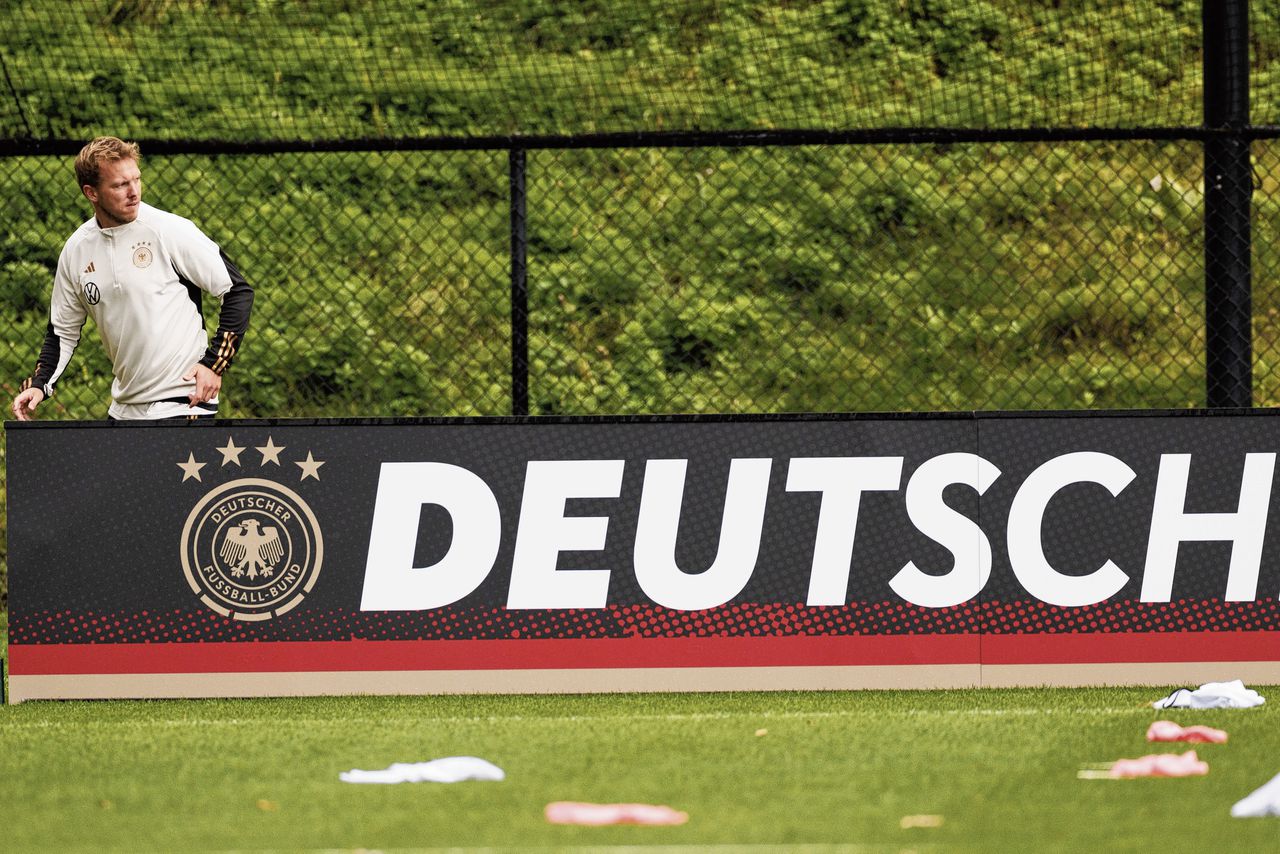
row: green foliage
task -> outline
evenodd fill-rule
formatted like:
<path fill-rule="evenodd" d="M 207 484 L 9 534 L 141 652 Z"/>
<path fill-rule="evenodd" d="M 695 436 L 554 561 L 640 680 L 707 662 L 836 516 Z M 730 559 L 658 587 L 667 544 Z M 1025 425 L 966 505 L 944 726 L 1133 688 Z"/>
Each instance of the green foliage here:
<path fill-rule="evenodd" d="M 860 410 L 1184 405 L 1201 399 L 1200 191 L 1191 145 L 1077 144 L 1056 146 L 538 151 L 529 153 L 530 390 L 537 412 Z M 242 157 L 154 156 L 144 163 L 151 202 L 191 216 L 223 245 L 258 290 L 253 327 L 227 381 L 228 413 L 241 416 L 370 414 L 502 414 L 510 410 L 509 299 L 505 157 L 499 152 L 376 152 Z M 10 160 L 15 229 L 4 235 L 0 291 L 17 316 L 0 359 L 11 384 L 28 374 L 46 322 L 48 283 L 59 246 L 81 215 L 61 159 Z M 48 404 L 55 415 L 101 418 L 110 376 L 91 324 L 57 398 Z M 1172 378 L 1172 384 L 1110 382 L 1106 394 L 1042 371 L 1078 355 Z M 217 303 L 205 300 L 211 326 Z"/>
<path fill-rule="evenodd" d="M 743 411 L 1184 406 L 1202 398 L 1200 190 L 1179 170 L 1196 168 L 1187 144 L 1161 145 L 1157 151 L 1107 143 L 1059 146 L 886 147 L 874 150 L 815 149 L 537 154 L 530 162 L 539 178 L 530 192 L 530 221 L 550 223 L 560 242 L 542 237 L 530 263 L 533 325 L 547 331 L 533 343 L 558 355 L 534 364 L 534 402 L 539 412 Z M 1080 357 L 1100 367 L 1082 373 Z"/>
<path fill-rule="evenodd" d="M 1173 125 L 1199 122 L 1198 3 L 1179 2 L 1030 4 L 1007 0 L 824 0 L 791 4 L 752 0 L 629 0 L 624 5 L 596 0 L 438 0 L 432 3 L 343 0 L 291 4 L 259 0 L 46 0 L 7 8 L 5 64 L 17 106 L 0 108 L 0 134 L 79 138 L 104 130 L 142 138 L 313 138 L 783 127 L 1054 125 Z M 1274 15 L 1260 10 L 1260 58 L 1275 51 Z"/>

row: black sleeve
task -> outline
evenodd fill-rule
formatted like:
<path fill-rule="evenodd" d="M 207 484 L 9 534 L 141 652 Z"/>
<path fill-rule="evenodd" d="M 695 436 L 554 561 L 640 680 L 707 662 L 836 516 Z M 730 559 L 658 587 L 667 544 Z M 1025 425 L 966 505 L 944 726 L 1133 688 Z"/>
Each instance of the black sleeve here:
<path fill-rule="evenodd" d="M 51 396 L 52 390 L 48 385 L 57 367 L 61 354 L 61 341 L 50 322 L 47 326 L 43 343 L 32 375 L 23 381 L 19 391 L 23 391 L 34 386 L 40 388 L 47 396 Z"/>
<path fill-rule="evenodd" d="M 232 287 L 222 298 L 218 327 L 200 363 L 220 375 L 224 373 L 239 350 L 248 327 L 255 292 L 225 253 L 220 253 L 232 281 Z"/>

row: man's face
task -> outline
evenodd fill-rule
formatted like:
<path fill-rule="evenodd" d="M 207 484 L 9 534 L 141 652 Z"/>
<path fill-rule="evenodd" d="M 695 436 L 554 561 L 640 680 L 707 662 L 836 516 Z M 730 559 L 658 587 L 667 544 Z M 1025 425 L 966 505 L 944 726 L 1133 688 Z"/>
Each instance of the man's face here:
<path fill-rule="evenodd" d="M 97 186 L 84 185 L 83 192 L 93 205 L 100 226 L 106 228 L 126 224 L 136 219 L 141 201 L 141 175 L 137 162 L 131 159 L 103 162 L 99 168 L 99 180 Z"/>

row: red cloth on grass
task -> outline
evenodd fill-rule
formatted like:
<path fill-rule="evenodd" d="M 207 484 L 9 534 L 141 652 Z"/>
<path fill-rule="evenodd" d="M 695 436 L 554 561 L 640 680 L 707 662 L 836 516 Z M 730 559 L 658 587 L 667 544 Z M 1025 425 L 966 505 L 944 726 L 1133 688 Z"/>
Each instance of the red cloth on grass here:
<path fill-rule="evenodd" d="M 666 806 L 636 803 L 602 804 L 560 801 L 547 804 L 544 812 L 547 821 L 551 823 L 596 826 L 619 824 L 654 825 L 680 825 L 688 821 L 688 814 Z"/>
<path fill-rule="evenodd" d="M 1153 722 L 1150 726 L 1146 735 L 1148 742 L 1181 742 L 1222 744 L 1227 742 L 1229 736 L 1225 731 L 1201 725 L 1183 727 L 1174 722 L 1164 720 Z"/>
<path fill-rule="evenodd" d="M 1143 756 L 1135 759 L 1122 759 L 1115 762 L 1108 773 L 1113 778 L 1164 777 L 1181 777 L 1208 774 L 1208 764 L 1198 759 L 1195 750 L 1189 750 L 1182 754 L 1156 754 Z"/>

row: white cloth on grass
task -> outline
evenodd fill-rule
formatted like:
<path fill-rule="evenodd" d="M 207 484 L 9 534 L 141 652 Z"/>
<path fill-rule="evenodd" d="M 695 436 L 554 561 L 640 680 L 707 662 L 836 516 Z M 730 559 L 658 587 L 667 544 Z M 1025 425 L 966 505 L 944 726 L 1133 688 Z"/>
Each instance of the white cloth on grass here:
<path fill-rule="evenodd" d="M 375 770 L 353 769 L 339 774 L 340 781 L 353 783 L 391 784 L 409 782 L 455 783 L 469 780 L 500 781 L 506 777 L 502 769 L 486 760 L 471 756 L 456 756 L 416 763 L 395 763 L 385 769 Z"/>
<path fill-rule="evenodd" d="M 1180 689 L 1163 698 L 1152 703 L 1153 708 L 1193 708 L 1197 709 L 1220 708 L 1247 708 L 1261 705 L 1266 701 L 1259 693 L 1244 686 L 1241 680 L 1237 679 L 1229 682 L 1209 682 L 1196 689 Z"/>
<path fill-rule="evenodd" d="M 1232 806 L 1230 814 L 1234 817 L 1253 817 L 1280 816 L 1280 774 L 1277 774 L 1274 778 Z"/>

